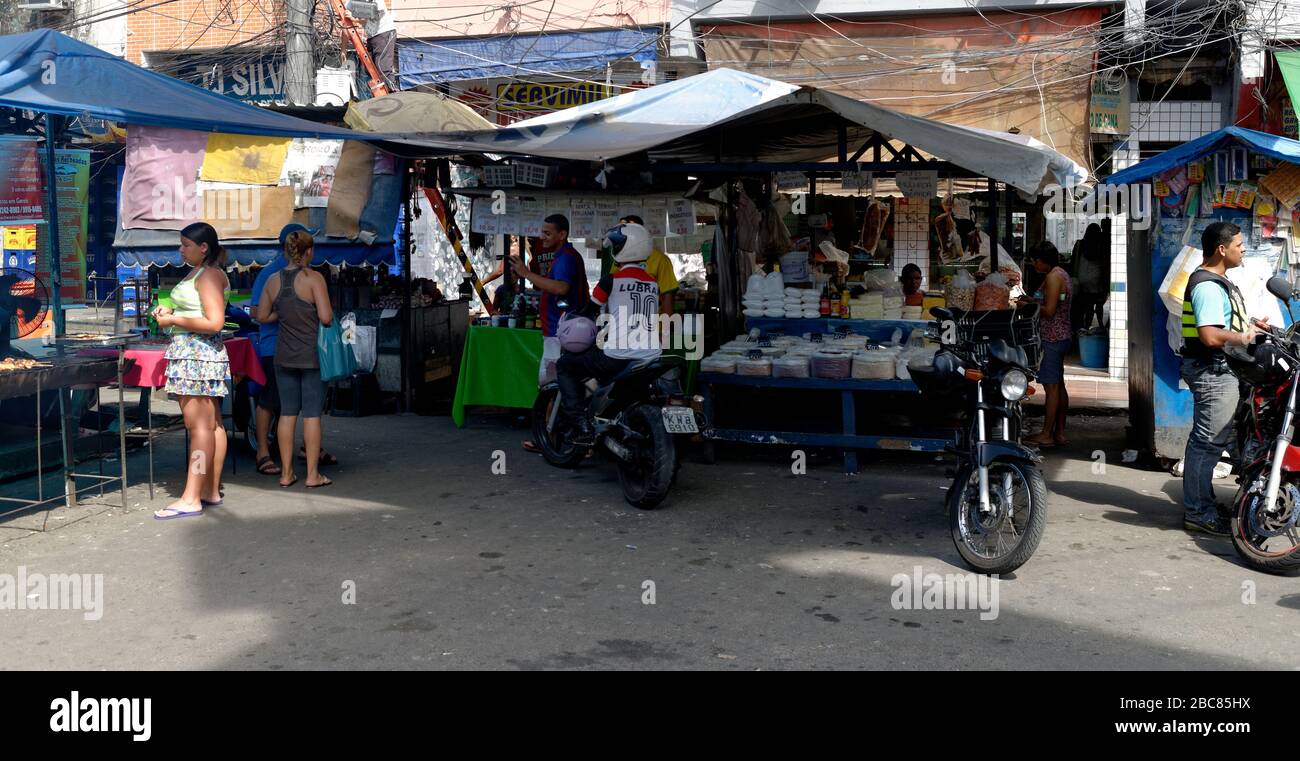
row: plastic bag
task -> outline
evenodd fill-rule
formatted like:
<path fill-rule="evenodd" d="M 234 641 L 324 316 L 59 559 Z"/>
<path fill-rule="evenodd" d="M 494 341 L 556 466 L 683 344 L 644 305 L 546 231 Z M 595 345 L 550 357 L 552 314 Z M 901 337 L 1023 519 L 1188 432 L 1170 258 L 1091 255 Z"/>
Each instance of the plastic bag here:
<path fill-rule="evenodd" d="M 867 291 L 887 291 L 891 289 L 901 289 L 898 275 L 891 269 L 873 269 L 865 272 L 862 277 L 862 282 Z"/>
<path fill-rule="evenodd" d="M 765 275 L 764 282 L 764 298 L 767 300 L 780 301 L 784 301 L 784 290 L 785 286 L 782 274 L 778 271 L 774 271 Z"/>
<path fill-rule="evenodd" d="M 355 326 L 356 341 L 352 346 L 357 362 L 358 369 L 367 372 L 373 372 L 377 361 L 377 328 L 373 326 Z"/>
<path fill-rule="evenodd" d="M 975 293 L 974 306 L 976 311 L 1002 310 L 1010 308 L 1010 288 L 1005 277 L 999 273 L 995 273 L 986 278 L 976 286 Z"/>
<path fill-rule="evenodd" d="M 318 329 L 317 348 L 321 381 L 328 382 L 338 380 L 348 377 L 356 370 L 357 364 L 356 358 L 351 346 L 343 342 L 339 321 L 335 320 L 329 325 L 320 325 Z"/>
<path fill-rule="evenodd" d="M 555 381 L 557 377 L 557 371 L 556 364 L 562 355 L 562 347 L 558 338 L 546 336 L 543 340 L 543 350 L 539 367 L 538 383 L 539 388 Z"/>
<path fill-rule="evenodd" d="M 964 311 L 970 311 L 974 310 L 976 284 L 974 278 L 968 271 L 962 270 L 955 275 L 945 291 L 945 302 L 947 307 L 960 309 Z"/>
<path fill-rule="evenodd" d="M 1166 308 L 1172 314 L 1181 314 L 1186 286 L 1191 274 L 1199 267 L 1203 260 L 1202 250 L 1188 245 L 1184 245 L 1176 257 L 1161 283 L 1159 291 L 1160 297 Z"/>

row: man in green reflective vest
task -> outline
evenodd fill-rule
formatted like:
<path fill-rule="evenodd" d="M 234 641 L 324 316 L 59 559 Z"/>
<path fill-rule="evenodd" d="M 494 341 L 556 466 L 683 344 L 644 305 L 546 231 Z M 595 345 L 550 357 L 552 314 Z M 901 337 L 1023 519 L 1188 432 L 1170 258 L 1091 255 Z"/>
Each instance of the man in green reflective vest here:
<path fill-rule="evenodd" d="M 1181 375 L 1193 394 L 1193 424 L 1185 449 L 1183 480 L 1185 509 L 1184 528 L 1189 531 L 1221 536 L 1230 535 L 1226 509 L 1217 504 L 1213 487 L 1213 472 L 1232 436 L 1232 423 L 1240 395 L 1238 379 L 1228 370 L 1223 347 L 1229 345 L 1249 346 L 1257 331 L 1249 321 L 1241 292 L 1226 277 L 1227 270 L 1239 266 L 1243 258 L 1243 242 L 1240 227 L 1230 222 L 1221 221 L 1210 224 L 1202 235 L 1203 264 L 1189 277 L 1183 302 L 1182 323 L 1183 349 Z"/>

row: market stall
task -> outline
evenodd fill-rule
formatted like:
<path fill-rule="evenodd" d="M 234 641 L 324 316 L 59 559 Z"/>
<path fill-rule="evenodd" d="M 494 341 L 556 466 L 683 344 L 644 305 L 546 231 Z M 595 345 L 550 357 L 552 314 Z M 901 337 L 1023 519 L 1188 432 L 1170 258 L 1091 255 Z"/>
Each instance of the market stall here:
<path fill-rule="evenodd" d="M 284 223 L 299 217 L 320 230 L 322 255 L 347 264 L 395 260 L 393 231 L 406 174 L 391 154 L 380 150 L 385 137 L 307 121 L 232 100 L 135 65 L 51 29 L 0 37 L 5 73 L 0 78 L 0 106 L 38 114 L 38 120 L 12 119 L 9 128 L 19 133 L 5 143 L 16 143 L 23 159 L 6 178 L 10 191 L 21 190 L 38 227 L 37 267 L 47 273 L 52 295 L 49 306 L 55 346 L 76 343 L 65 338 L 64 307 L 85 297 L 85 185 L 76 181 L 88 166 L 88 152 L 57 147 L 70 142 L 72 119 L 95 118 L 128 125 L 127 138 L 136 154 L 120 184 L 118 254 L 124 264 L 140 266 L 178 264 L 178 232 L 184 223 L 200 220 L 211 222 L 223 239 L 248 243 L 230 248 L 231 266 L 240 267 L 271 259 L 269 246 Z M 108 359 L 49 358 L 57 372 L 59 364 L 101 366 Z M 113 327 L 100 326 L 103 334 L 126 326 L 116 318 Z M 44 161 L 34 149 L 38 138 L 44 141 Z"/>
<path fill-rule="evenodd" d="M 921 263 L 927 281 L 940 275 L 939 260 L 930 266 L 934 203 L 951 180 L 973 178 L 987 183 L 985 241 L 998 241 L 997 198 L 1013 190 L 1037 196 L 1053 185 L 1071 187 L 1084 179 L 1084 170 L 1050 148 L 1029 139 L 936 122 L 891 111 L 813 88 L 796 86 L 720 68 L 704 74 L 519 123 L 502 130 L 411 137 L 411 142 L 447 152 L 514 155 L 516 171 L 536 163 L 542 172 L 559 172 L 559 187 L 569 187 L 571 218 L 595 234 L 619 217 L 618 201 L 563 177 L 565 162 L 597 162 L 601 190 L 613 197 L 628 185 L 665 193 L 694 222 L 699 206 L 708 207 L 718 222 L 706 245 L 712 257 L 715 347 L 729 336 L 807 340 L 844 333 L 866 339 L 858 349 L 900 354 L 924 321 L 924 303 L 903 305 L 887 286 L 854 288 L 875 268 L 880 283 L 895 283 L 905 263 Z M 811 363 L 799 375 L 782 382 L 739 381 L 741 356 L 732 371 L 702 368 L 701 380 L 716 398 L 724 387 L 767 386 L 766 392 L 800 388 L 834 395 L 842 412 L 826 429 L 809 433 L 848 449 L 882 446 L 926 450 L 940 447 L 939 439 L 918 431 L 879 436 L 845 420 L 856 416 L 855 393 L 916 394 L 897 364 L 870 355 L 855 376 L 852 356 L 818 377 Z M 836 220 L 835 229 L 861 229 L 862 255 L 836 247 L 830 219 L 816 208 L 816 185 L 833 177 L 837 182 L 858 181 L 868 208 L 864 219 Z M 897 218 L 892 254 L 873 263 L 888 215 L 873 217 L 879 181 L 887 178 L 900 193 L 889 212 Z M 743 427 L 714 431 L 718 439 L 785 442 L 797 431 Z M 760 347 L 773 353 L 745 366 L 752 377 L 773 379 L 780 347 Z M 808 191 L 799 210 L 775 191 L 792 176 L 801 178 Z M 509 206 L 483 216 L 484 230 L 528 211 Z M 756 296 L 751 275 L 761 269 L 778 278 L 775 290 Z M 997 246 L 985 244 L 986 268 L 996 274 L 1002 267 Z M 985 308 L 1008 308 L 1010 287 L 1003 287 L 1003 301 Z M 821 302 L 835 289 L 834 314 Z M 942 263 L 947 265 L 946 238 L 939 241 Z M 945 201 L 955 207 L 963 205 L 949 193 Z M 893 342 L 892 352 L 875 347 Z M 487 208 L 491 198 L 473 201 Z M 758 348 L 731 346 L 733 352 Z"/>
<path fill-rule="evenodd" d="M 1114 174 L 1097 191 L 1098 197 L 1122 198 L 1121 187 L 1130 200 L 1127 208 L 1110 210 L 1115 214 L 1146 207 L 1153 218 L 1129 220 L 1129 327 L 1133 348 L 1129 353 L 1129 411 L 1136 445 L 1150 450 L 1165 463 L 1181 460 L 1192 424 L 1192 395 L 1180 377 L 1181 309 L 1187 278 L 1201 262 L 1200 236 L 1208 224 L 1224 219 L 1240 226 L 1245 244 L 1243 266 L 1228 270 L 1228 277 L 1243 291 L 1251 317 L 1269 317 L 1272 324 L 1289 324 L 1290 317 L 1264 287 L 1268 278 L 1278 272 L 1294 280 L 1300 260 L 1300 222 L 1295 215 L 1300 203 L 1300 141 L 1231 126 L 1189 142 Z"/>

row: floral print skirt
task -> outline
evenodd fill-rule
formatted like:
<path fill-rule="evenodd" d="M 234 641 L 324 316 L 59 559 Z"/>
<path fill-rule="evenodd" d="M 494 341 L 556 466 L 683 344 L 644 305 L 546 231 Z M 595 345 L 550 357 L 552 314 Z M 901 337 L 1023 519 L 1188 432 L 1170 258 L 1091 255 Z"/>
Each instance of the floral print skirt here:
<path fill-rule="evenodd" d="M 231 379 L 228 356 L 223 341 L 219 335 L 207 335 L 188 333 L 173 336 L 165 356 L 167 360 L 165 391 L 171 396 L 197 396 L 224 397 L 227 393 L 227 384 Z"/>

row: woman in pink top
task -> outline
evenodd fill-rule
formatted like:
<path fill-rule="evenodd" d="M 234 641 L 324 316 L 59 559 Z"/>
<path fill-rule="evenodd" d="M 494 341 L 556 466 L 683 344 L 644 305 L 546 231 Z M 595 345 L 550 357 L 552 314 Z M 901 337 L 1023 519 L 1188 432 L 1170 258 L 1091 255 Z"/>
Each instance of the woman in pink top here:
<path fill-rule="evenodd" d="M 1026 443 L 1043 448 L 1066 444 L 1065 428 L 1069 399 L 1064 380 L 1064 358 L 1071 345 L 1072 333 L 1071 325 L 1072 287 L 1070 276 L 1059 265 L 1059 252 L 1052 243 L 1043 240 L 1026 255 L 1035 271 L 1047 275 L 1032 300 L 1024 299 L 1022 303 L 1037 303 L 1041 306 L 1039 327 L 1042 349 L 1038 380 L 1043 384 L 1046 397 L 1043 430 L 1036 436 L 1025 439 Z"/>

